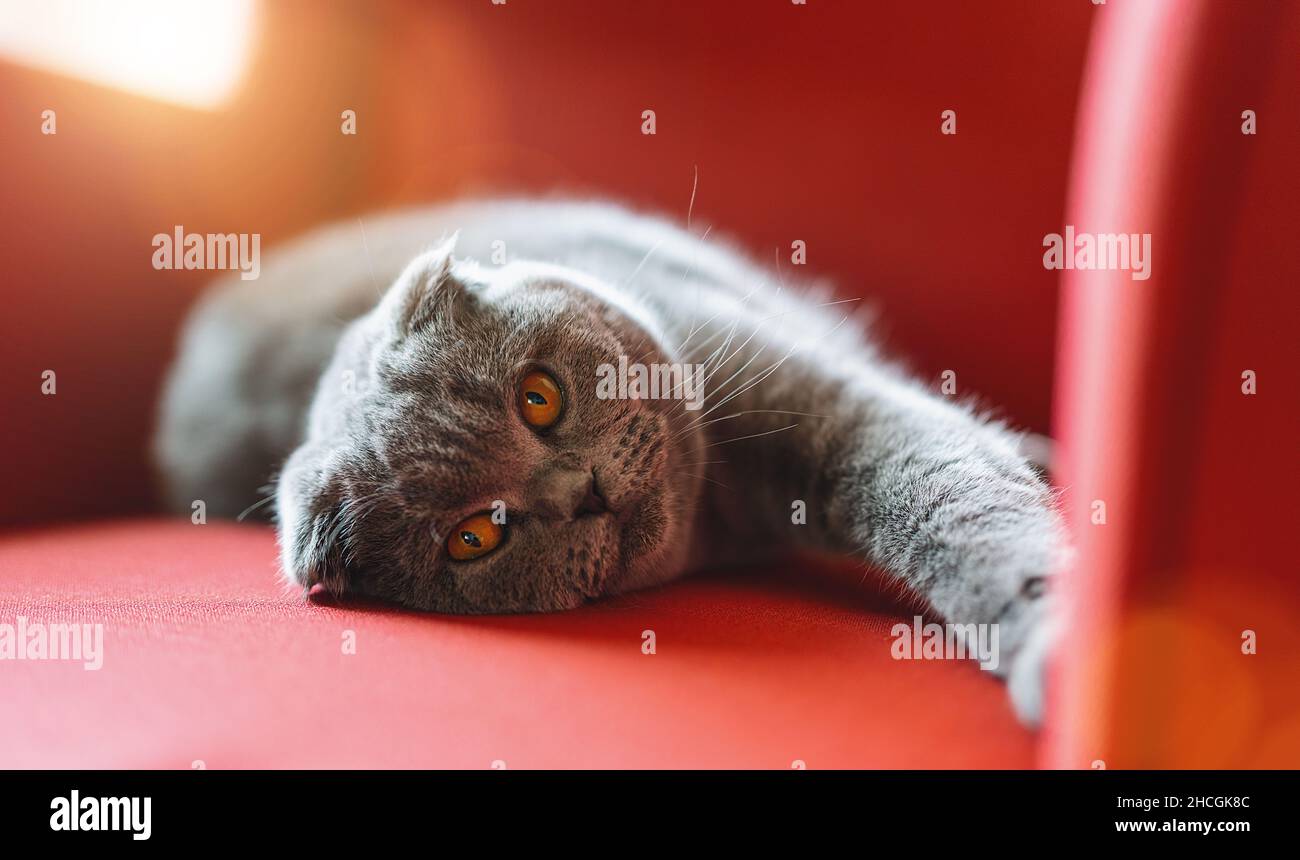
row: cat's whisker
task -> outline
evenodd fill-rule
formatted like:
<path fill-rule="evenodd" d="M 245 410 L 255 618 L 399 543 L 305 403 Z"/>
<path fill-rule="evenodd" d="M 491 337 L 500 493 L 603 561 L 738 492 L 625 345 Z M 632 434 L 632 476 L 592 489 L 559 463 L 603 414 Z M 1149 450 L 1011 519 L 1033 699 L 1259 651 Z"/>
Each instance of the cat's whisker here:
<path fill-rule="evenodd" d="M 710 381 L 713 376 L 748 344 L 758 333 L 763 321 L 760 321 L 760 323 L 746 340 L 732 352 L 716 364 L 699 384 L 703 385 Z M 730 345 L 733 338 L 735 325 L 728 337 L 727 341 L 717 350 L 716 349 L 702 365 L 707 371 L 712 364 L 714 358 L 720 352 L 725 352 Z M 714 339 L 710 338 L 704 345 Z M 730 381 L 730 377 L 723 385 Z M 679 404 L 680 407 L 685 404 Z"/>
<path fill-rule="evenodd" d="M 677 394 L 691 379 L 690 371 L 684 371 L 680 382 L 662 396 L 667 399 L 677 398 Z M 677 412 L 684 410 L 687 400 L 681 400 L 669 410 L 669 418 L 674 417 Z M 725 347 L 725 344 L 713 353 L 701 365 L 702 369 L 708 367 L 714 356 Z M 712 374 L 708 374 L 704 379 L 695 382 L 702 389 Z"/>
<path fill-rule="evenodd" d="M 692 214 L 698 186 L 699 174 L 698 163 L 693 166 L 693 181 L 686 221 L 687 230 L 690 230 Z"/>
<path fill-rule="evenodd" d="M 630 286 L 642 269 L 652 256 L 662 245 L 665 240 L 660 241 L 650 248 L 650 249 L 638 264 L 625 282 L 625 286 Z"/>
<path fill-rule="evenodd" d="M 730 487 L 705 475 L 690 473 L 681 473 L 694 478 L 705 481 L 726 489 L 731 490 Z"/>
<path fill-rule="evenodd" d="M 842 304 L 857 303 L 863 301 L 863 297 L 853 297 L 814 304 L 813 307 L 828 307 Z"/>
<path fill-rule="evenodd" d="M 638 349 L 644 347 L 637 353 L 634 363 L 641 363 L 656 350 L 657 345 L 650 342 L 649 334 L 642 334 L 637 344 Z"/>
<path fill-rule="evenodd" d="M 371 281 L 377 295 L 382 295 L 384 291 L 376 278 L 371 254 L 366 235 L 364 225 L 360 218 L 357 218 L 357 222 L 360 229 L 367 262 L 367 266 Z"/>
<path fill-rule="evenodd" d="M 701 415 L 701 419 L 732 400 L 748 391 L 765 380 L 778 370 L 799 348 L 802 344 L 796 342 L 780 360 L 766 370 L 761 372 L 722 400 L 712 406 Z M 818 340 L 827 338 L 850 318 L 846 315 L 834 326 Z"/>
<path fill-rule="evenodd" d="M 707 369 L 718 355 L 725 350 L 726 344 L 724 343 L 707 356 L 705 360 L 699 363 Z M 714 338 L 710 338 L 711 341 Z"/>
<path fill-rule="evenodd" d="M 692 331 L 688 334 L 687 339 L 678 346 L 677 350 L 679 354 L 687 342 L 699 331 L 706 327 L 724 312 L 720 310 L 711 317 L 698 329 L 692 328 Z M 739 300 L 742 306 L 747 306 L 750 298 L 758 292 L 759 288 L 756 287 Z M 701 347 L 708 344 L 725 329 L 721 328 L 706 341 L 700 345 Z"/>
<path fill-rule="evenodd" d="M 730 439 L 713 442 L 702 447 L 709 448 L 738 441 L 762 437 L 785 431 L 800 426 L 796 423 L 787 426 L 767 431 L 747 435 Z"/>
<path fill-rule="evenodd" d="M 242 522 L 248 514 L 270 502 L 274 501 L 275 495 L 268 495 L 268 496 L 254 503 L 243 510 L 236 518 L 236 522 Z"/>
<path fill-rule="evenodd" d="M 794 353 L 798 347 L 797 343 L 780 359 L 772 365 L 757 374 L 703 413 L 699 418 L 702 419 L 712 412 L 750 390 L 768 378 L 780 368 Z"/>
<path fill-rule="evenodd" d="M 761 326 L 767 322 L 797 312 L 802 309 L 794 307 L 771 314 L 756 321 L 756 325 Z M 828 307 L 841 304 L 854 303 L 862 301 L 861 297 L 856 297 L 813 304 L 813 307 Z M 696 350 L 705 347 L 725 331 L 725 326 L 697 346 Z M 706 326 L 722 313 L 718 312 L 703 325 Z"/>
<path fill-rule="evenodd" d="M 684 340 L 676 347 L 676 352 L 681 353 L 696 334 L 703 330 L 719 316 L 723 313 L 719 311 L 697 328 L 694 324 L 694 319 L 685 340 Z M 718 336 L 716 331 L 708 341 L 703 342 L 700 346 L 704 346 Z"/>
<path fill-rule="evenodd" d="M 726 351 L 734 336 L 735 330 L 739 324 L 739 319 L 732 325 L 725 342 L 717 349 L 703 362 L 702 367 L 707 369 L 717 355 Z M 702 387 L 714 373 L 733 357 L 735 353 L 719 362 L 715 369 L 707 374 L 698 384 Z M 683 400 L 675 405 L 668 413 L 670 420 L 678 412 L 684 409 L 686 401 Z M 676 393 L 688 380 L 684 377 L 681 382 L 670 391 L 666 396 L 673 397 Z"/>
<path fill-rule="evenodd" d="M 744 372 L 748 367 L 762 355 L 766 348 L 766 343 L 759 348 L 757 352 L 752 356 L 725 380 L 716 387 L 720 391 L 725 390 L 727 385 L 738 376 Z M 735 354 L 739 354 L 740 350 L 750 341 L 748 340 L 737 349 Z M 686 401 L 682 401 L 680 405 L 684 410 Z M 757 333 L 756 329 L 750 337 L 751 340 Z M 712 374 L 704 380 L 704 384 L 708 382 Z"/>
<path fill-rule="evenodd" d="M 702 364 L 707 368 L 712 364 L 719 354 L 725 353 L 737 323 L 729 328 L 724 324 L 705 340 L 693 348 L 691 354 L 683 354 L 687 361 L 692 363 L 698 352 L 707 347 L 723 335 L 727 335 L 727 338 L 722 345 L 712 351 Z"/>
<path fill-rule="evenodd" d="M 828 418 L 829 416 L 818 414 L 785 410 L 756 409 L 758 410 L 746 410 L 706 421 L 698 420 L 684 428 L 672 437 L 670 441 L 674 441 L 694 430 L 719 422 L 751 414 L 776 414 L 793 415 L 805 417 Z"/>
<path fill-rule="evenodd" d="M 695 287 L 695 293 L 690 322 L 690 328 L 693 334 L 688 334 L 687 340 L 679 348 L 683 348 L 693 335 L 695 323 L 698 315 L 700 292 L 700 284 L 697 280 Z M 692 256 L 691 263 L 683 275 L 681 283 L 685 284 L 688 279 L 694 272 L 697 265 L 700 247 L 697 245 Z M 701 245 L 706 240 L 712 229 L 710 224 L 699 238 Z"/>
<path fill-rule="evenodd" d="M 723 343 L 719 349 L 714 351 L 714 355 L 722 353 L 724 357 L 720 360 L 718 364 L 709 375 L 710 375 L 723 365 L 731 356 L 727 353 L 734 340 L 736 331 L 741 321 L 738 318 L 732 325 L 728 331 Z M 708 367 L 708 360 L 704 366 Z"/>
<path fill-rule="evenodd" d="M 754 328 L 748 338 L 733 350 L 729 356 L 718 364 L 706 377 L 704 383 L 710 380 L 715 373 L 732 358 L 739 354 L 758 333 L 761 328 L 761 325 Z"/>
<path fill-rule="evenodd" d="M 741 352 L 744 348 L 758 333 L 761 324 L 753 330 L 748 338 L 714 366 L 698 384 L 702 386 L 706 385 L 712 378 L 724 366 L 733 358 Z M 704 362 L 703 367 L 708 369 L 713 357 L 720 352 L 725 352 L 734 339 L 735 330 L 740 320 L 733 324 L 724 345 L 717 350 Z M 684 410 L 686 402 L 684 400 L 676 405 L 673 411 Z M 749 360 L 737 373 L 742 372 L 757 356 Z M 687 381 L 683 379 L 676 388 L 680 388 Z M 721 385 L 725 386 L 735 374 L 734 375 Z M 762 350 L 761 348 L 758 353 L 761 354 Z M 674 393 L 678 389 L 674 389 Z"/>

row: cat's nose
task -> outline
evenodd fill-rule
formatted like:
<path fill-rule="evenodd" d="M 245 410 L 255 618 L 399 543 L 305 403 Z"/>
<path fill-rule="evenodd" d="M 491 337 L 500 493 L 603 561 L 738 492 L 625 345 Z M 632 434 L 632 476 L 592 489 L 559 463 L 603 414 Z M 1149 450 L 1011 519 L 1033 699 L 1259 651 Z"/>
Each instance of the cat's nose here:
<path fill-rule="evenodd" d="M 574 519 L 580 516 L 606 512 L 608 507 L 595 481 L 594 472 L 575 468 L 545 470 L 534 479 L 530 495 L 530 508 L 533 513 L 544 518 L 557 519 Z"/>

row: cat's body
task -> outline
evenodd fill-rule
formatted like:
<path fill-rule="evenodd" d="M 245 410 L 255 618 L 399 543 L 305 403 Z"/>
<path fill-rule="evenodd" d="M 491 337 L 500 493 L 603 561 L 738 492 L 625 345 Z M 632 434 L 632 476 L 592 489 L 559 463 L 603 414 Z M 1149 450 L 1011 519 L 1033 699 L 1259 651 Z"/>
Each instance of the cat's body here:
<path fill-rule="evenodd" d="M 458 612 L 547 610 L 665 581 L 695 568 L 796 549 L 851 554 L 884 567 L 954 623 L 999 623 L 1003 666 L 1022 714 L 1033 719 L 1039 708 L 1039 669 L 1047 637 L 1043 591 L 1064 543 L 1050 492 L 1017 451 L 1018 437 L 906 379 L 875 356 L 850 316 L 854 307 L 808 287 L 790 266 L 779 272 L 662 221 L 606 205 L 504 201 L 415 211 L 342 224 L 270 257 L 258 281 L 232 281 L 207 297 L 191 321 L 164 405 L 158 450 L 172 500 L 183 511 L 200 498 L 213 514 L 234 516 L 254 503 L 278 469 L 276 503 L 286 577 L 297 583 L 367 593 L 421 608 Z M 681 385 L 655 399 L 611 399 L 599 390 L 600 367 L 626 365 L 703 367 L 703 408 L 692 408 Z M 504 510 L 508 536 L 498 549 L 471 561 L 448 560 L 444 545 L 466 515 Z M 522 421 L 515 400 L 521 373 L 544 370 L 564 393 L 564 412 L 542 432 Z"/>

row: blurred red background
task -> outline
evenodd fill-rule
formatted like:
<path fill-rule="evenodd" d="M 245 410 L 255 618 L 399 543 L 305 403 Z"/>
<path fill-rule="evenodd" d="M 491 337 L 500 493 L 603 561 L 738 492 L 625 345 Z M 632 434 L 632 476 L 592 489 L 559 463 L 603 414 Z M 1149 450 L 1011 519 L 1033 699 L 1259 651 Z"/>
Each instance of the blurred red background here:
<path fill-rule="evenodd" d="M 484 3 L 264 3 L 251 65 L 234 100 L 215 112 L 179 107 L 10 65 L 0 65 L 3 209 L 0 220 L 9 287 L 2 338 L 5 453 L 10 487 L 0 503 L 0 522 L 138 512 L 153 504 L 145 449 L 158 389 L 182 315 L 209 279 L 208 273 L 153 270 L 151 236 L 179 224 L 195 232 L 260 232 L 268 256 L 280 241 L 319 224 L 396 204 L 492 193 L 557 191 L 610 197 L 685 219 L 698 169 L 693 225 L 736 237 L 762 261 L 799 238 L 808 244 L 808 275 L 832 278 L 845 295 L 868 295 L 879 305 L 886 344 L 928 377 L 953 368 L 962 393 L 978 393 L 1020 424 L 1047 431 L 1058 279 L 1041 266 L 1040 238 L 1062 220 L 1074 111 L 1091 13 L 1086 4 L 846 4 L 513 2 Z M 939 135 L 940 112 L 958 111 L 958 135 Z M 41 110 L 57 110 L 58 135 L 40 134 Z M 58 396 L 41 396 L 41 371 L 58 373 Z M 358 135 L 340 134 L 340 112 L 357 111 Z M 657 135 L 641 135 L 641 112 L 657 113 Z"/>

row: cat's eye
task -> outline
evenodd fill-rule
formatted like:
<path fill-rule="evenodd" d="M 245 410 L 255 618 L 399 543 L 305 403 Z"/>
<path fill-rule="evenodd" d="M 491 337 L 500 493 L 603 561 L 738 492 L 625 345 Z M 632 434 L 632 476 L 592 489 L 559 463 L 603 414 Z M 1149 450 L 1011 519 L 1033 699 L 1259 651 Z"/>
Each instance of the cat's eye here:
<path fill-rule="evenodd" d="M 494 550 L 501 542 L 503 535 L 502 526 L 493 521 L 491 513 L 481 513 L 470 517 L 456 525 L 446 542 L 448 552 L 452 559 L 459 561 L 471 560 L 482 556 Z"/>
<path fill-rule="evenodd" d="M 521 380 L 519 391 L 519 407 L 524 420 L 534 428 L 543 429 L 551 426 L 559 417 L 563 405 L 562 394 L 556 381 L 549 375 L 540 371 L 532 371 Z"/>

